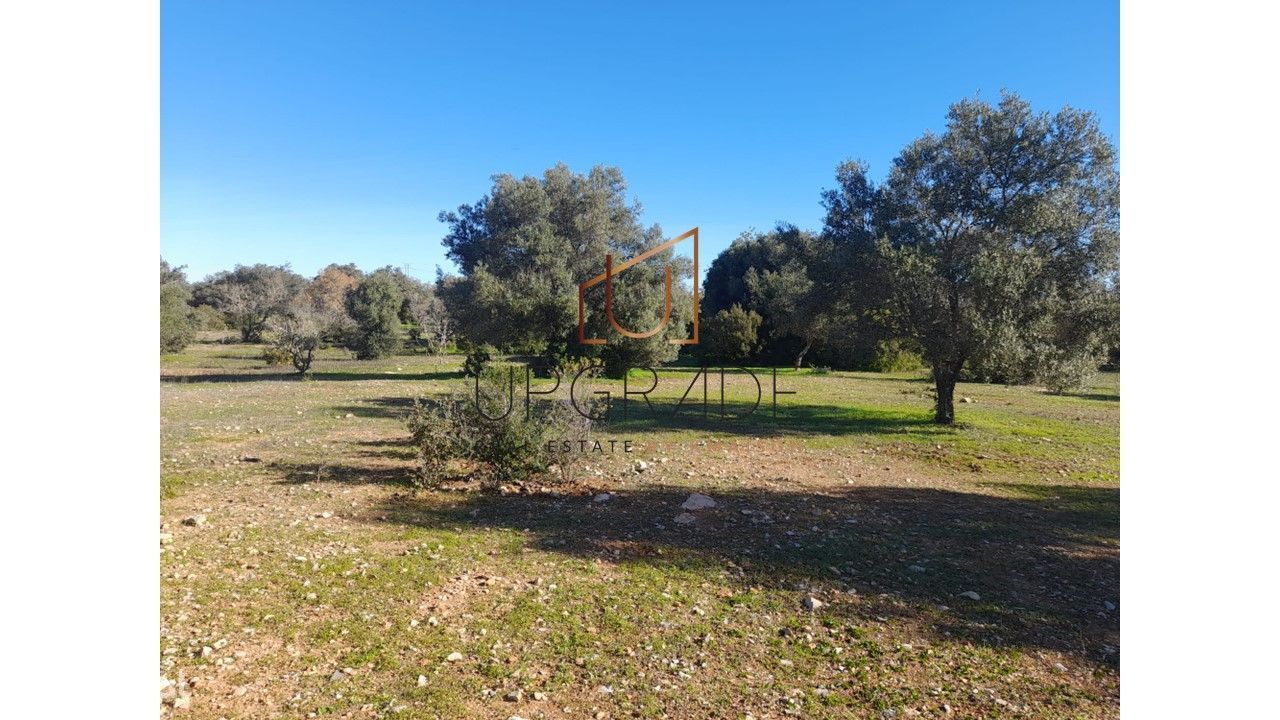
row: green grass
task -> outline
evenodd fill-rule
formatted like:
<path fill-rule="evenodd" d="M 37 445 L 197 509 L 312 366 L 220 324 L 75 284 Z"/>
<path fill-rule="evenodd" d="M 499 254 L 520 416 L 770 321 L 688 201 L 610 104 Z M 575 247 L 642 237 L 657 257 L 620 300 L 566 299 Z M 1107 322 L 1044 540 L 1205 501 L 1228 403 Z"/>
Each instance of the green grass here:
<path fill-rule="evenodd" d="M 697 370 L 668 368 L 651 397 L 661 414 L 614 418 L 597 436 L 634 439 L 636 452 L 593 457 L 586 485 L 554 495 L 489 496 L 473 492 L 410 493 L 412 457 L 401 418 L 413 399 L 468 388 L 457 357 L 403 356 L 360 362 L 339 351 L 323 352 L 309 381 L 265 365 L 258 346 L 200 344 L 161 360 L 161 518 L 174 539 L 161 553 L 162 673 L 197 679 L 187 717 L 307 716 L 482 717 L 745 717 L 879 717 L 882 710 L 960 717 L 1114 717 L 1118 715 L 1118 613 L 1103 606 L 1118 599 L 1118 375 L 1101 375 L 1094 388 L 1073 396 L 1052 396 L 1034 388 L 962 384 L 955 428 L 934 426 L 925 375 L 780 370 L 777 419 L 767 395 L 772 373 L 758 372 L 766 394 L 755 418 L 718 418 L 718 375 L 705 420 L 699 406 L 669 415 Z M 687 528 L 672 521 L 689 491 L 709 493 L 722 504 Z M 754 401 L 755 385 L 740 373 L 727 379 L 726 409 L 741 413 Z M 826 604 L 813 614 L 800 607 L 810 594 Z M 609 503 L 593 503 L 592 494 L 607 489 L 618 494 Z M 621 381 L 598 381 L 596 388 L 621 392 Z M 636 458 L 652 463 L 643 475 L 631 471 Z M 180 522 L 198 513 L 208 517 L 200 527 Z M 645 373 L 632 375 L 629 386 L 648 387 Z M 966 589 L 981 593 L 977 603 L 957 596 Z"/>

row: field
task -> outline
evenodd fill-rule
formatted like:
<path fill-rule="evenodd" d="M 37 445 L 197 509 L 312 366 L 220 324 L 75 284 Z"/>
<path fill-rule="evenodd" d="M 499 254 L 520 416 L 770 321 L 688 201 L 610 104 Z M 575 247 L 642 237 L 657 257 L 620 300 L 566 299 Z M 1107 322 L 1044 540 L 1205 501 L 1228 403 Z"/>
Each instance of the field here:
<path fill-rule="evenodd" d="M 633 401 L 632 418 L 597 432 L 599 440 L 618 439 L 617 452 L 593 454 L 581 483 L 485 494 L 463 484 L 415 494 L 407 481 L 415 463 L 403 419 L 414 399 L 469 388 L 458 357 L 401 356 L 366 362 L 327 350 L 306 380 L 262 362 L 260 347 L 204 342 L 161 360 L 161 712 L 178 717 L 615 718 L 946 717 L 1105 718 L 1119 715 L 1119 376 L 1104 373 L 1087 393 L 1055 397 L 1035 388 L 964 384 L 957 390 L 957 428 L 931 426 L 930 386 L 923 374 L 778 372 L 777 418 L 773 417 L 770 370 L 757 370 L 764 392 L 760 409 L 745 421 L 718 417 L 719 377 L 712 375 L 705 419 L 699 380 L 681 412 L 660 417 Z M 691 368 L 663 370 L 654 404 L 667 412 L 695 376 Z M 729 411 L 742 412 L 756 392 L 748 377 L 730 375 Z M 682 516 L 681 504 L 694 492 L 711 496 L 717 505 Z M 651 383 L 647 372 L 631 379 L 632 390 Z"/>

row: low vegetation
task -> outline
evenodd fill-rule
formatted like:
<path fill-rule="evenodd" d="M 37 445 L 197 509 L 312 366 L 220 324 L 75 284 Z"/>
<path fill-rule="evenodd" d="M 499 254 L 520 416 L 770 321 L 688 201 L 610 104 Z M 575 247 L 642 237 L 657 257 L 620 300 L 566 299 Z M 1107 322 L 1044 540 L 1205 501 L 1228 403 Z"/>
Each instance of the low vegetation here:
<path fill-rule="evenodd" d="M 474 389 L 458 355 L 399 355 L 360 361 L 341 348 L 320 348 L 306 377 L 262 361 L 263 346 L 205 342 L 162 358 L 161 674 L 168 681 L 163 712 L 183 717 L 727 717 L 1117 717 L 1119 689 L 1118 375 L 1104 374 L 1084 393 L 1055 395 L 1040 387 L 959 383 L 960 424 L 935 425 L 927 373 L 780 370 L 777 417 L 772 416 L 769 370 L 755 367 L 766 396 L 750 419 L 719 418 L 718 375 L 710 376 L 709 404 L 675 407 L 697 369 L 664 368 L 650 406 L 634 398 L 626 418 L 575 430 L 588 447 L 566 471 L 546 456 L 535 471 L 490 482 L 476 457 L 442 453 L 455 468 L 422 487 L 424 435 L 409 432 L 410 417 Z M 749 408 L 756 386 L 742 371 L 726 374 L 726 415 Z M 597 378 L 590 390 L 620 392 L 622 380 Z M 694 492 L 711 498 L 715 506 L 684 509 Z M 590 450 L 629 438 L 632 452 Z M 517 375 L 514 415 L 522 416 L 522 378 Z M 648 387 L 647 372 L 627 378 L 631 389 Z M 533 390 L 551 390 L 555 378 L 533 378 Z M 419 428 L 449 427 L 424 417 Z M 545 402 L 564 401 L 563 386 Z"/>

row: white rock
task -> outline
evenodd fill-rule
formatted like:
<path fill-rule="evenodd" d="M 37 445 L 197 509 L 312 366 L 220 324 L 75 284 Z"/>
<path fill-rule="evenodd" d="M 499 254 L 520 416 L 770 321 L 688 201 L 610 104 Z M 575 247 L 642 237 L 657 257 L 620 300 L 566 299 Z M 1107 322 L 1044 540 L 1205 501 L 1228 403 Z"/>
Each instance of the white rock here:
<path fill-rule="evenodd" d="M 451 662 L 457 662 L 463 660 L 464 656 L 459 652 L 454 652 L 451 653 L 446 657 L 446 661 Z"/>
<path fill-rule="evenodd" d="M 182 521 L 184 525 L 195 527 L 205 525 L 207 521 L 207 517 L 202 514 L 186 518 Z"/>
<path fill-rule="evenodd" d="M 802 602 L 803 607 L 807 610 L 811 612 L 815 611 L 826 605 L 824 602 L 812 596 L 807 596 Z"/>
<path fill-rule="evenodd" d="M 593 501 L 597 503 L 601 503 L 610 501 L 614 496 L 614 494 L 610 492 L 604 492 L 606 493 L 601 493 L 594 496 Z"/>
<path fill-rule="evenodd" d="M 692 511 L 714 508 L 717 504 L 715 500 L 708 496 L 698 493 L 691 493 L 681 507 L 682 509 Z"/>
<path fill-rule="evenodd" d="M 633 468 L 636 473 L 641 473 L 646 471 L 650 467 L 649 463 L 643 460 L 638 460 L 634 463 Z"/>
<path fill-rule="evenodd" d="M 959 597 L 964 597 L 978 602 L 981 598 L 977 592 L 973 591 L 967 591 L 960 593 Z"/>

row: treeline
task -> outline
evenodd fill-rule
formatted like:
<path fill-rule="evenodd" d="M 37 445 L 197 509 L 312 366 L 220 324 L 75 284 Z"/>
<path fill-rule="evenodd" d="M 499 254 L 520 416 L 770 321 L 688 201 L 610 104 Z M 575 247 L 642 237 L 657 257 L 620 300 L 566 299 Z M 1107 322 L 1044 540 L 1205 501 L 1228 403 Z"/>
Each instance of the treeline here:
<path fill-rule="evenodd" d="M 362 360 L 381 357 L 402 349 L 403 328 L 407 325 L 409 346 L 434 353 L 452 341 L 452 324 L 436 291 L 437 285 L 422 282 L 391 266 L 367 274 L 354 265 L 331 264 L 309 281 L 287 267 L 256 264 L 218 273 L 192 285 L 180 268 L 174 268 L 161 259 L 161 352 L 178 352 L 193 340 L 197 330 L 232 330 L 245 343 L 270 342 L 281 361 L 290 361 L 299 372 L 307 372 L 317 349 L 327 346 L 346 347 Z"/>
<path fill-rule="evenodd" d="M 671 321 L 650 337 L 621 337 L 602 312 L 603 282 L 588 296 L 585 335 L 611 338 L 605 346 L 578 343 L 578 284 L 603 272 L 606 254 L 617 264 L 665 241 L 661 227 L 643 225 L 620 169 L 596 166 L 583 176 L 559 164 L 538 177 L 495 176 L 488 195 L 439 216 L 449 229 L 442 243 L 462 273 L 425 284 L 390 267 L 366 275 L 353 266 L 332 265 L 308 281 L 283 267 L 241 266 L 190 286 L 162 262 L 162 349 L 181 347 L 196 324 L 224 322 L 249 343 L 268 338 L 304 372 L 317 346 L 346 346 L 363 358 L 395 351 L 403 324 L 411 329 L 410 343 L 432 352 L 453 344 L 479 363 L 492 352 L 522 353 L 544 371 L 596 360 L 614 375 L 629 367 L 670 362 L 683 352 L 705 362 L 807 365 L 888 370 L 930 366 L 937 391 L 936 421 L 952 423 L 954 383 L 963 378 L 1009 382 L 1037 381 L 1059 391 L 1080 386 L 1119 345 L 1118 182 L 1115 151 L 1089 113 L 1069 109 L 1039 114 L 1017 95 L 1006 94 L 994 105 L 975 98 L 952 105 L 944 134 L 926 134 L 902 150 L 882 185 L 871 182 L 866 165 L 850 161 L 837 167 L 836 186 L 819 194 L 826 218 L 818 231 L 782 224 L 767 232 L 746 232 L 706 268 L 700 302 L 700 344 L 692 346 L 669 342 L 689 336 L 692 320 L 690 261 L 666 250 L 614 278 L 613 319 L 638 335 L 662 321 L 667 267 L 671 268 Z"/>

